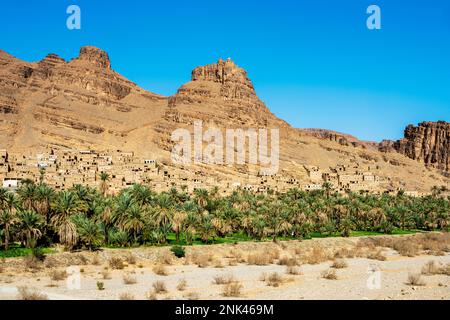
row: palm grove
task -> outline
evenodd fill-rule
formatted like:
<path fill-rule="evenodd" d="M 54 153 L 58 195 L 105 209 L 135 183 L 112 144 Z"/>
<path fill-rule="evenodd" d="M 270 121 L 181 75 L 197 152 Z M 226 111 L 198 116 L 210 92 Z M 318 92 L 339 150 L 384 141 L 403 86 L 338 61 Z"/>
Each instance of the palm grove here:
<path fill-rule="evenodd" d="M 217 188 L 211 190 L 199 189 L 190 196 L 184 189 L 172 188 L 169 192 L 156 193 L 144 184 L 136 184 L 113 196 L 107 196 L 108 174 L 102 174 L 99 189 L 77 185 L 67 191 L 56 191 L 42 182 L 24 181 L 16 193 L 0 187 L 0 246 L 6 251 L 12 243 L 29 248 L 48 246 L 59 243 L 68 249 L 83 248 L 92 249 L 102 246 L 127 246 L 149 244 L 161 245 L 171 242 L 186 244 L 191 244 L 195 241 L 206 243 L 238 235 L 242 238 L 258 240 L 284 238 L 307 238 L 314 234 L 349 236 L 352 231 L 375 231 L 389 234 L 396 230 L 448 230 L 450 221 L 450 199 L 439 196 L 439 189 L 435 189 L 433 195 L 421 198 L 411 198 L 400 193 L 395 196 L 360 195 L 351 193 L 344 195 L 332 192 L 329 185 L 324 185 L 323 190 L 308 192 L 292 189 L 285 193 L 268 192 L 264 194 L 257 194 L 243 190 L 237 190 L 226 196 L 221 196 Z"/>

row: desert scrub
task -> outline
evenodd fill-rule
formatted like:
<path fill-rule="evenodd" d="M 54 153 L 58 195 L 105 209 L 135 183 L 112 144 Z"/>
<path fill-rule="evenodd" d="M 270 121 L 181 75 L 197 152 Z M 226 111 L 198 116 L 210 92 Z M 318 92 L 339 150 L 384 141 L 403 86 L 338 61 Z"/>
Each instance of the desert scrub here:
<path fill-rule="evenodd" d="M 293 275 L 302 275 L 302 272 L 300 268 L 296 266 L 287 266 L 286 269 L 286 274 Z"/>
<path fill-rule="evenodd" d="M 421 273 L 425 275 L 432 275 L 439 274 L 441 270 L 440 266 L 434 261 L 430 260 L 432 261 L 428 261 L 422 268 Z"/>
<path fill-rule="evenodd" d="M 177 287 L 176 287 L 178 291 L 183 291 L 185 290 L 187 286 L 187 282 L 186 279 L 180 279 L 178 282 Z"/>
<path fill-rule="evenodd" d="M 321 277 L 328 280 L 337 280 L 338 278 L 335 270 L 333 269 L 329 269 L 327 270 L 326 270 L 321 273 Z"/>
<path fill-rule="evenodd" d="M 155 274 L 163 276 L 167 276 L 168 274 L 167 268 L 163 265 L 159 264 L 161 265 L 157 265 L 152 268 L 154 269 L 152 269 Z"/>
<path fill-rule="evenodd" d="M 203 268 L 207 267 L 212 263 L 214 259 L 212 254 L 209 253 L 201 254 L 196 253 L 192 255 L 192 262 L 198 266 L 198 267 Z"/>
<path fill-rule="evenodd" d="M 381 249 L 379 249 L 368 253 L 367 256 L 368 259 L 383 261 L 386 261 L 387 259 L 387 257 L 382 253 Z"/>
<path fill-rule="evenodd" d="M 130 265 L 133 265 L 137 263 L 136 258 L 132 253 L 128 253 L 125 257 L 125 261 Z"/>
<path fill-rule="evenodd" d="M 121 293 L 119 296 L 119 300 L 135 300 L 135 299 L 134 295 L 133 295 L 129 293 Z"/>
<path fill-rule="evenodd" d="M 324 249 L 320 246 L 314 246 L 313 249 L 310 254 L 309 253 L 305 261 L 309 264 L 318 264 L 326 261 L 330 259 L 329 258 Z"/>
<path fill-rule="evenodd" d="M 253 254 L 249 254 L 247 258 L 247 264 L 249 265 L 253 265 L 262 266 L 271 264 L 272 260 L 271 259 L 268 255 L 259 253 L 251 253 Z"/>
<path fill-rule="evenodd" d="M 221 285 L 225 284 L 229 284 L 233 282 L 236 282 L 236 280 L 233 275 L 229 274 L 227 275 L 219 275 L 214 277 L 213 282 L 215 284 Z"/>
<path fill-rule="evenodd" d="M 124 262 L 121 258 L 117 257 L 111 257 L 109 260 L 109 265 L 112 269 L 116 269 L 119 270 L 124 269 L 125 265 L 124 266 Z"/>
<path fill-rule="evenodd" d="M 125 285 L 129 285 L 136 284 L 137 282 L 137 281 L 136 277 L 135 277 L 130 274 L 124 274 L 123 277 L 123 282 Z"/>
<path fill-rule="evenodd" d="M 267 273 L 263 273 L 259 279 L 265 282 L 266 282 L 267 286 L 278 287 L 283 282 L 283 278 L 279 273 L 275 272 L 268 274 Z"/>
<path fill-rule="evenodd" d="M 346 261 L 342 259 L 335 259 L 332 264 L 331 267 L 332 268 L 338 269 L 347 268 L 348 266 L 348 265 Z"/>
<path fill-rule="evenodd" d="M 111 275 L 110 271 L 108 270 L 103 270 L 101 273 L 102 277 L 104 280 L 108 280 L 112 278 Z"/>
<path fill-rule="evenodd" d="M 167 288 L 164 282 L 162 281 L 157 281 L 153 283 L 153 289 L 156 294 L 165 293 L 167 292 Z"/>
<path fill-rule="evenodd" d="M 48 300 L 48 296 L 44 294 L 39 292 L 35 289 L 31 289 L 25 286 L 20 286 L 22 287 L 18 287 L 18 294 L 17 299 L 20 300 Z"/>
<path fill-rule="evenodd" d="M 413 286 L 424 286 L 425 284 L 424 280 L 422 279 L 420 274 L 418 273 L 411 273 L 409 274 L 407 279 L 406 284 Z"/>
<path fill-rule="evenodd" d="M 224 285 L 222 292 L 222 295 L 225 297 L 238 297 L 241 295 L 241 291 L 243 287 L 242 284 L 236 281 Z"/>
<path fill-rule="evenodd" d="M 65 280 L 67 277 L 68 276 L 66 271 L 64 270 L 58 270 L 54 269 L 56 270 L 51 270 L 49 273 L 50 278 L 54 281 L 58 281 Z"/>
<path fill-rule="evenodd" d="M 284 256 L 280 258 L 278 262 L 279 265 L 292 266 L 298 266 L 299 264 L 296 258 Z"/>

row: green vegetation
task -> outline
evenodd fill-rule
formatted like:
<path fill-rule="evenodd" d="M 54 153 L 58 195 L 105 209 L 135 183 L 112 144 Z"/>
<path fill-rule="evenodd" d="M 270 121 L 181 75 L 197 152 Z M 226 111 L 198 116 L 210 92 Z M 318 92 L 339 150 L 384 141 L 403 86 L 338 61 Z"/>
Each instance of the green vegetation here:
<path fill-rule="evenodd" d="M 172 245 L 171 250 L 173 253 L 177 258 L 181 258 L 185 256 L 185 251 L 183 247 L 181 246 L 173 246 Z"/>
<path fill-rule="evenodd" d="M 217 188 L 210 191 L 199 189 L 190 195 L 173 187 L 169 192 L 155 193 L 146 185 L 137 184 L 113 196 L 108 196 L 107 183 L 109 175 L 101 175 L 99 190 L 79 185 L 65 191 L 56 191 L 42 183 L 38 184 L 27 181 L 14 193 L 0 187 L 0 257 L 28 255 L 36 247 L 49 247 L 58 242 L 70 250 L 82 248 L 93 250 L 99 247 L 127 247 L 145 245 L 165 245 L 176 246 L 219 243 L 232 243 L 251 240 L 260 241 L 298 239 L 305 239 L 316 237 L 377 235 L 382 234 L 400 234 L 436 230 L 448 230 L 450 221 L 450 199 L 436 194 L 421 198 L 408 197 L 401 193 L 396 196 L 382 195 L 336 194 L 326 187 L 323 191 L 303 192 L 295 188 L 283 194 L 270 191 L 266 194 L 256 194 L 243 190 L 238 190 L 226 196 L 220 196 Z"/>

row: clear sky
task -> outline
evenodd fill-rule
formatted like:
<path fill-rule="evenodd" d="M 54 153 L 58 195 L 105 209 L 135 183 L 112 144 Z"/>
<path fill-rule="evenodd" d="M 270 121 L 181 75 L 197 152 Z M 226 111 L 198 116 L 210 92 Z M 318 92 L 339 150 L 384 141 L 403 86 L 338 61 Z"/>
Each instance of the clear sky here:
<path fill-rule="evenodd" d="M 319 127 L 345 132 L 366 140 L 397 139 L 403 135 L 403 128 L 408 124 L 423 121 L 450 120 L 450 0 L 307 0 L 287 0 L 269 1 L 229 0 L 225 1 L 205 0 L 129 0 L 125 1 L 87 0 L 51 0 L 33 1 L 13 0 L 0 3 L 0 48 L 22 59 L 29 61 L 41 60 L 48 52 L 55 52 L 67 60 L 77 56 L 80 45 L 94 45 L 108 51 L 114 69 L 147 90 L 166 95 L 174 94 L 178 87 L 189 80 L 191 70 L 196 66 L 214 62 L 220 57 L 231 58 L 239 65 L 247 70 L 259 96 L 275 114 L 296 127 Z M 382 30 L 368 30 L 366 26 L 366 8 L 374 3 L 381 8 Z M 68 30 L 66 26 L 66 7 L 75 3 L 81 7 L 81 30 Z"/>

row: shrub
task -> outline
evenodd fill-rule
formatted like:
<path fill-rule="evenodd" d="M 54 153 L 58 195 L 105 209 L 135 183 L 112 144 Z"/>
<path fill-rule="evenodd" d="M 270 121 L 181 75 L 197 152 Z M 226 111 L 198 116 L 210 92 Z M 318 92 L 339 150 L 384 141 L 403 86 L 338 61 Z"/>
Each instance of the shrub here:
<path fill-rule="evenodd" d="M 261 280 L 267 283 L 268 286 L 277 287 L 283 282 L 283 278 L 282 277 L 279 273 L 275 272 L 269 274 L 263 273 L 261 277 Z"/>
<path fill-rule="evenodd" d="M 439 274 L 441 270 L 441 268 L 435 263 L 437 262 L 430 260 L 432 261 L 427 262 L 422 268 L 422 269 L 421 273 L 425 275 L 432 275 Z"/>
<path fill-rule="evenodd" d="M 222 294 L 223 296 L 228 297 L 239 297 L 241 294 L 241 289 L 244 287 L 238 282 L 232 282 L 227 284 L 223 287 Z"/>
<path fill-rule="evenodd" d="M 173 255 L 168 252 L 165 252 L 158 256 L 158 259 L 157 259 L 160 264 L 171 265 L 173 261 Z"/>
<path fill-rule="evenodd" d="M 180 279 L 178 282 L 177 286 L 177 290 L 182 291 L 184 291 L 186 289 L 187 285 L 187 281 L 184 279 Z"/>
<path fill-rule="evenodd" d="M 330 280 L 337 280 L 338 278 L 335 270 L 334 269 L 330 269 L 323 271 L 321 275 L 322 277 L 322 278 Z"/>
<path fill-rule="evenodd" d="M 347 262 L 345 260 L 341 259 L 336 259 L 331 266 L 333 268 L 338 269 L 347 268 L 348 266 Z"/>
<path fill-rule="evenodd" d="M 184 297 L 189 300 L 198 300 L 199 298 L 199 294 L 195 292 L 189 292 L 185 294 Z"/>
<path fill-rule="evenodd" d="M 125 256 L 125 258 L 126 262 L 130 265 L 132 265 L 136 264 L 136 257 L 131 253 L 130 253 Z"/>
<path fill-rule="evenodd" d="M 92 261 L 91 260 L 92 265 L 98 265 L 100 264 L 100 260 L 98 255 L 97 254 L 93 256 Z"/>
<path fill-rule="evenodd" d="M 233 275 L 229 274 L 231 275 L 225 275 L 215 276 L 214 279 L 213 283 L 216 284 L 220 285 L 225 284 L 229 284 L 236 281 Z"/>
<path fill-rule="evenodd" d="M 287 266 L 286 270 L 286 274 L 295 275 L 301 275 L 302 273 L 302 271 L 296 266 Z"/>
<path fill-rule="evenodd" d="M 417 255 L 419 251 L 419 248 L 417 244 L 409 240 L 401 240 L 394 243 L 393 248 L 395 250 L 401 255 L 404 256 L 413 257 Z"/>
<path fill-rule="evenodd" d="M 406 283 L 407 284 L 413 286 L 424 286 L 425 284 L 425 283 L 421 277 L 421 275 L 417 273 L 418 274 L 414 274 L 410 273 L 408 276 Z"/>
<path fill-rule="evenodd" d="M 172 253 L 178 258 L 182 258 L 185 257 L 185 249 L 181 246 L 172 246 L 171 249 Z"/>
<path fill-rule="evenodd" d="M 137 283 L 137 279 L 131 275 L 130 274 L 127 274 L 123 275 L 123 281 L 125 285 L 130 285 L 135 284 Z"/>
<path fill-rule="evenodd" d="M 290 257 L 285 256 L 281 258 L 280 258 L 278 262 L 279 265 L 292 266 L 297 266 L 298 264 L 298 263 L 297 259 Z"/>
<path fill-rule="evenodd" d="M 135 300 L 135 298 L 132 294 L 128 293 L 122 293 L 121 295 L 120 293 L 119 300 Z"/>
<path fill-rule="evenodd" d="M 103 279 L 107 280 L 110 279 L 111 279 L 111 273 L 107 270 L 105 270 L 101 272 Z"/>
<path fill-rule="evenodd" d="M 44 294 L 39 292 L 34 289 L 31 289 L 25 286 L 21 286 L 23 287 L 18 287 L 18 300 L 48 300 L 48 297 Z"/>
<path fill-rule="evenodd" d="M 109 266 L 113 269 L 124 269 L 124 263 L 122 259 L 118 257 L 113 257 L 109 259 Z"/>
<path fill-rule="evenodd" d="M 368 259 L 383 261 L 386 261 L 387 259 L 387 257 L 383 254 L 381 250 L 377 250 L 377 251 L 369 253 L 367 256 Z"/>
<path fill-rule="evenodd" d="M 66 279 L 67 277 L 68 276 L 66 271 L 64 270 L 51 270 L 50 272 L 50 276 L 51 280 L 56 281 L 60 281 Z"/>
<path fill-rule="evenodd" d="M 271 263 L 271 260 L 269 256 L 265 254 L 257 253 L 252 253 L 254 254 L 249 254 L 247 258 L 247 263 L 250 265 L 255 265 L 259 266 L 268 265 Z"/>
<path fill-rule="evenodd" d="M 328 260 L 328 257 L 325 251 L 322 247 L 318 246 L 314 246 L 312 251 L 307 257 L 307 263 L 310 264 L 318 264 L 324 262 Z"/>
<path fill-rule="evenodd" d="M 101 291 L 105 289 L 104 287 L 104 283 L 99 281 L 97 281 L 96 286 L 97 284 L 97 289 Z"/>
<path fill-rule="evenodd" d="M 152 286 L 153 286 L 154 292 L 158 294 L 161 293 L 166 293 L 167 291 L 167 289 L 165 283 L 162 281 L 158 281 L 154 282 Z"/>
<path fill-rule="evenodd" d="M 38 259 L 33 255 L 28 255 L 23 258 L 25 268 L 28 269 L 36 270 L 40 268 L 41 266 L 41 261 Z"/>
<path fill-rule="evenodd" d="M 152 270 L 153 270 L 154 273 L 158 275 L 167 276 L 168 274 L 166 267 L 163 265 L 158 265 L 154 266 Z"/>

